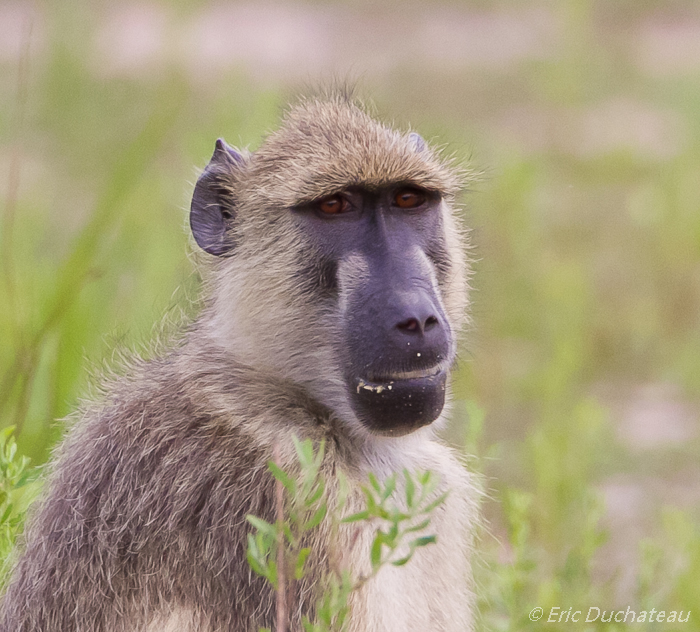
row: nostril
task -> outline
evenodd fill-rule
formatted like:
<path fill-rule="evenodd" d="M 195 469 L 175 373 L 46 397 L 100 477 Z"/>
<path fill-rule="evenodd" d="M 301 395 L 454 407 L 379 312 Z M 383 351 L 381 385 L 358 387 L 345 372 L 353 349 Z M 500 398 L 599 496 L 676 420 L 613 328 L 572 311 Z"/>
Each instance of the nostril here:
<path fill-rule="evenodd" d="M 401 322 L 396 325 L 397 329 L 406 333 L 418 334 L 422 334 L 432 329 L 439 324 L 437 317 L 431 315 L 427 319 L 409 318 Z"/>
<path fill-rule="evenodd" d="M 412 332 L 417 332 L 421 330 L 418 320 L 414 318 L 410 318 L 397 324 L 397 328 L 403 331 Z"/>
<path fill-rule="evenodd" d="M 426 320 L 424 328 L 426 331 L 433 328 L 434 326 L 438 325 L 438 321 L 437 317 L 433 316 L 429 316 Z"/>

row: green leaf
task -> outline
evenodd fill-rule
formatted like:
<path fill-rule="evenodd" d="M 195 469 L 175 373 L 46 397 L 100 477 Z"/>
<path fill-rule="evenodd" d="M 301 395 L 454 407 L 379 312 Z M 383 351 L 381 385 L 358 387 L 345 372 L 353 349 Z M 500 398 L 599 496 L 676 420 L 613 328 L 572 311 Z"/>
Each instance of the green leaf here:
<path fill-rule="evenodd" d="M 306 615 L 304 615 L 302 621 L 304 632 L 316 632 L 317 628 L 314 624 L 312 624 Z"/>
<path fill-rule="evenodd" d="M 381 494 L 381 487 L 377 478 L 374 474 L 375 473 L 370 472 L 368 476 L 369 481 L 371 485 L 378 494 Z"/>
<path fill-rule="evenodd" d="M 268 468 L 276 480 L 278 480 L 287 490 L 293 498 L 296 494 L 296 483 L 292 478 L 273 461 L 268 461 Z"/>
<path fill-rule="evenodd" d="M 323 461 L 324 456 L 325 452 L 325 439 L 321 439 L 317 452 L 316 457 L 316 461 L 317 469 L 319 469 Z"/>
<path fill-rule="evenodd" d="M 386 519 L 393 523 L 397 523 L 405 521 L 411 519 L 413 516 L 410 514 L 405 513 L 394 507 L 390 512 L 386 512 Z"/>
<path fill-rule="evenodd" d="M 396 475 L 391 475 L 393 476 L 388 477 L 385 482 L 383 491 L 381 493 L 381 500 L 385 502 L 394 491 L 396 487 Z"/>
<path fill-rule="evenodd" d="M 431 536 L 426 536 L 415 539 L 411 544 L 416 547 L 421 547 L 436 543 L 438 538 L 434 535 L 429 535 Z"/>
<path fill-rule="evenodd" d="M 325 517 L 327 512 L 327 507 L 324 502 L 317 510 L 312 517 L 304 526 L 304 530 L 310 530 L 318 526 Z"/>
<path fill-rule="evenodd" d="M 313 444 L 310 439 L 308 439 L 301 441 L 294 435 L 292 438 L 299 462 L 306 469 L 313 466 L 314 460 Z"/>
<path fill-rule="evenodd" d="M 413 553 L 412 550 L 409 554 L 404 557 L 397 560 L 391 562 L 393 566 L 395 566 L 399 567 L 405 565 L 412 557 Z"/>
<path fill-rule="evenodd" d="M 264 520 L 252 515 L 247 515 L 246 518 L 247 521 L 260 532 L 272 538 L 276 538 L 277 533 L 275 526 L 269 523 Z"/>
<path fill-rule="evenodd" d="M 389 531 L 385 534 L 385 541 L 392 549 L 396 547 L 399 533 L 398 525 L 395 521 L 394 523 L 390 525 Z"/>
<path fill-rule="evenodd" d="M 249 533 L 247 534 L 248 544 L 248 549 L 256 558 L 259 557 L 259 551 L 253 534 Z"/>
<path fill-rule="evenodd" d="M 367 506 L 367 511 L 372 515 L 377 515 L 379 512 L 379 508 L 373 495 L 370 489 L 362 486 L 362 491 L 365 497 L 366 502 Z"/>
<path fill-rule="evenodd" d="M 264 566 L 264 561 L 260 559 L 260 552 L 258 549 L 252 534 L 248 534 L 248 541 L 247 560 L 252 570 L 259 575 L 266 577 L 267 575 L 267 571 Z"/>
<path fill-rule="evenodd" d="M 316 503 L 323 495 L 325 490 L 325 485 L 324 487 L 323 481 L 319 481 L 315 490 L 308 497 L 306 503 L 308 505 L 312 505 Z"/>
<path fill-rule="evenodd" d="M 415 484 L 412 477 L 410 473 L 407 469 L 404 469 L 405 487 L 405 491 L 407 507 L 410 509 L 413 507 L 414 496 L 415 492 Z"/>
<path fill-rule="evenodd" d="M 5 523 L 9 518 L 11 514 L 13 509 L 13 505 L 9 503 L 0 519 L 0 523 Z"/>
<path fill-rule="evenodd" d="M 349 523 L 368 520 L 370 515 L 368 511 L 362 511 L 357 513 L 356 513 L 346 517 L 341 520 L 341 523 Z"/>
<path fill-rule="evenodd" d="M 408 534 L 409 533 L 420 531 L 428 527 L 431 521 L 430 518 L 426 518 L 426 519 L 419 523 L 404 530 L 404 533 Z"/>
<path fill-rule="evenodd" d="M 255 573 L 263 577 L 266 577 L 267 573 L 265 569 L 260 565 L 257 559 L 248 552 L 247 557 L 248 564 Z"/>
<path fill-rule="evenodd" d="M 296 546 L 297 540 L 288 522 L 282 523 L 282 530 L 286 540 L 293 549 Z"/>
<path fill-rule="evenodd" d="M 307 547 L 301 550 L 298 555 L 295 566 L 295 571 L 294 575 L 296 580 L 302 579 L 304 575 L 304 566 L 306 561 L 308 557 L 311 552 L 311 548 Z"/>
<path fill-rule="evenodd" d="M 422 514 L 430 513 L 439 506 L 444 503 L 448 496 L 448 492 L 445 492 L 433 501 L 424 507 L 421 511 Z"/>
<path fill-rule="evenodd" d="M 376 570 L 380 566 L 381 560 L 381 549 L 383 542 L 383 540 L 381 532 L 376 535 L 372 545 L 370 555 L 372 567 Z"/>
<path fill-rule="evenodd" d="M 268 580 L 274 589 L 277 590 L 278 586 L 278 582 L 277 567 L 276 563 L 273 561 L 269 561 L 267 567 L 268 565 L 268 571 L 265 576 Z"/>

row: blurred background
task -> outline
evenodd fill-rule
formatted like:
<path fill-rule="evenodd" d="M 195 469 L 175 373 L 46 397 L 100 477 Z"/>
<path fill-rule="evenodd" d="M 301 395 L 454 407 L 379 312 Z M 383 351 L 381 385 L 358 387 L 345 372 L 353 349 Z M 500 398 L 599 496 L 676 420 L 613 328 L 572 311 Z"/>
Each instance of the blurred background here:
<path fill-rule="evenodd" d="M 38 467 L 46 461 L 69 414 L 125 349 L 148 354 L 149 341 L 195 315 L 199 288 L 186 221 L 192 187 L 220 135 L 233 145 L 256 147 L 292 96 L 336 79 L 355 81 L 377 115 L 401 127 L 409 126 L 484 174 L 462 197 L 464 220 L 471 228 L 473 266 L 472 327 L 465 337 L 455 388 L 454 418 L 447 439 L 464 452 L 469 466 L 480 474 L 486 519 L 478 540 L 477 590 L 483 630 L 571 629 L 572 625 L 529 621 L 533 606 L 671 611 L 692 611 L 688 623 L 639 623 L 639 629 L 700 630 L 700 6 L 696 0 L 497 0 L 285 2 L 0 0 L 0 427 L 14 426 L 19 452 Z M 16 500 L 9 532 L 21 523 L 20 475 L 0 496 Z M 5 474 L 17 458 L 3 442 Z M 621 629 L 599 620 L 579 629 Z"/>

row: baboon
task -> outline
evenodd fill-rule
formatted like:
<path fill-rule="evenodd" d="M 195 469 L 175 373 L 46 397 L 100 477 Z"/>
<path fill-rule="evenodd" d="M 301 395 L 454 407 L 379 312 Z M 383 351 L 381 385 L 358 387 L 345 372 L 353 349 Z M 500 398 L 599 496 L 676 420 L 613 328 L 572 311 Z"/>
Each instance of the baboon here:
<path fill-rule="evenodd" d="M 254 153 L 234 149 L 221 140 L 196 184 L 191 205 L 190 226 L 208 269 L 204 310 L 172 349 L 153 360 L 135 360 L 126 377 L 113 378 L 99 402 L 88 406 L 73 423 L 50 468 L 45 493 L 29 523 L 21 554 L 2 605 L 2 632 L 252 632 L 275 625 L 275 592 L 250 570 L 246 561 L 247 513 L 275 521 L 274 481 L 266 466 L 277 444 L 281 467 L 294 467 L 293 436 L 326 442 L 323 471 L 330 485 L 343 470 L 354 494 L 371 471 L 381 478 L 401 469 L 434 471 L 449 494 L 430 526 L 439 542 L 418 552 L 405 568 L 387 567 L 352 596 L 350 632 L 462 632 L 473 629 L 469 554 L 475 502 L 472 480 L 454 455 L 434 435 L 441 423 L 458 333 L 463 326 L 467 304 L 467 264 L 453 199 L 464 178 L 415 132 L 399 132 L 375 120 L 354 98 L 336 94 L 302 99 L 286 111 L 281 124 Z M 358 522 L 334 539 L 323 525 L 314 534 L 313 551 L 319 562 L 298 585 L 289 620 L 290 630 L 301 630 L 301 614 L 312 612 L 315 585 L 330 554 L 356 573 L 367 572 L 373 527 Z"/>

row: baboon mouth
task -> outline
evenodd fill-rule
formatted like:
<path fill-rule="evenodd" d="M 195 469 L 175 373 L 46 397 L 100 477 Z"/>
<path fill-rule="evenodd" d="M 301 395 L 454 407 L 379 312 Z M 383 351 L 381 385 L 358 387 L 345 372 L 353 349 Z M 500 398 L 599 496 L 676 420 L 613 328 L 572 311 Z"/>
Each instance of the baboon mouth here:
<path fill-rule="evenodd" d="M 364 378 L 358 378 L 358 384 L 357 388 L 369 388 L 370 390 L 383 387 L 392 390 L 389 388 L 394 382 L 409 380 L 418 380 L 433 377 L 442 373 L 448 369 L 448 365 L 443 362 L 427 368 L 410 370 L 411 371 L 396 371 L 378 374 L 371 374 Z"/>
<path fill-rule="evenodd" d="M 351 403 L 361 422 L 373 433 L 394 436 L 405 435 L 438 419 L 444 405 L 447 374 L 447 369 L 439 365 L 427 369 L 390 374 L 396 379 L 369 380 L 361 378 L 354 379 Z"/>

